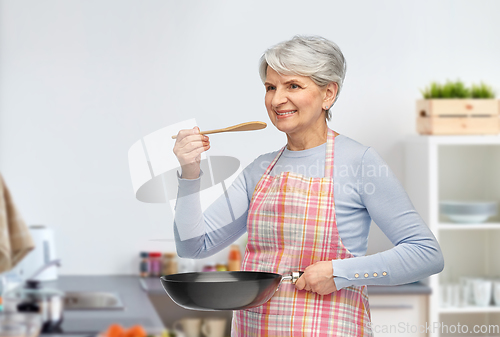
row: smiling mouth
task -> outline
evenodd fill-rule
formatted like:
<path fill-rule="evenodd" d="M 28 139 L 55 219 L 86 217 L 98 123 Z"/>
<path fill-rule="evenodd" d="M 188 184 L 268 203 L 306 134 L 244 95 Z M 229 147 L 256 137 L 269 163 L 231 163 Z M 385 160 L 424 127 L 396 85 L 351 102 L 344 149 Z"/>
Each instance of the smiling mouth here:
<path fill-rule="evenodd" d="M 280 116 L 288 115 L 292 114 L 296 112 L 296 110 L 292 110 L 294 111 L 291 111 L 280 113 L 276 111 L 276 114 Z"/>

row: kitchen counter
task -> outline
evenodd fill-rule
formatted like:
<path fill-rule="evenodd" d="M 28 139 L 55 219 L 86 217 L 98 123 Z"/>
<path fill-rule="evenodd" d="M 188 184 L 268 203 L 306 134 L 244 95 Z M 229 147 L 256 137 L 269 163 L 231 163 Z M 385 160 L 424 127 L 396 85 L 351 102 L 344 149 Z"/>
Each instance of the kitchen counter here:
<path fill-rule="evenodd" d="M 429 286 L 421 282 L 416 282 L 408 284 L 393 286 L 378 286 L 372 285 L 368 286 L 368 295 L 430 295 L 432 291 Z"/>
<path fill-rule="evenodd" d="M 431 294 L 431 288 L 427 285 L 421 282 L 410 283 L 410 284 L 394 286 L 368 286 L 368 295 L 388 295 L 395 294 L 418 295 L 427 295 Z M 153 278 L 149 277 L 147 278 L 140 278 L 140 283 L 142 288 L 150 295 L 154 294 L 158 295 L 159 294 L 166 295 L 166 294 L 160 282 L 159 278 Z"/>
<path fill-rule="evenodd" d="M 44 287 L 56 288 L 65 291 L 101 291 L 118 293 L 124 305 L 124 309 L 98 310 L 70 310 L 64 311 L 64 317 L 62 327 L 65 337 L 71 334 L 93 334 L 97 332 L 105 330 L 110 324 L 117 323 L 127 327 L 138 324 L 142 325 L 149 331 L 161 331 L 164 327 L 162 321 L 155 310 L 148 297 L 148 294 L 139 286 L 139 276 L 122 275 L 79 276 L 59 276 L 58 281 L 44 282 Z M 42 336 L 58 336 L 58 334 L 45 334 Z"/>

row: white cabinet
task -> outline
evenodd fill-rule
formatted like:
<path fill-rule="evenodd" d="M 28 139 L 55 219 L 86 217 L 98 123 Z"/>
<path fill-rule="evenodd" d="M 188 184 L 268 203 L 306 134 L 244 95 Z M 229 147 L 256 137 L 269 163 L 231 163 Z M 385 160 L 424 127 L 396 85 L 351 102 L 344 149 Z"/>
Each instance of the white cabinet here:
<path fill-rule="evenodd" d="M 459 224 L 453 223 L 439 213 L 439 201 L 444 200 L 479 201 L 500 201 L 500 136 L 414 136 L 409 138 L 405 145 L 405 187 L 416 209 L 422 216 L 440 243 L 445 260 L 445 267 L 442 273 L 430 277 L 429 282 L 432 292 L 429 302 L 429 324 L 435 326 L 430 331 L 429 336 L 453 336 L 458 334 L 466 336 L 500 336 L 500 307 L 490 306 L 481 308 L 470 305 L 443 306 L 440 299 L 442 295 L 443 285 L 458 284 L 461 277 L 500 277 L 500 219 L 498 215 L 481 224 Z"/>
<path fill-rule="evenodd" d="M 372 327 L 374 337 L 399 337 L 403 336 L 408 337 L 423 337 L 427 336 L 426 327 L 427 317 L 428 295 L 396 295 L 369 295 Z"/>

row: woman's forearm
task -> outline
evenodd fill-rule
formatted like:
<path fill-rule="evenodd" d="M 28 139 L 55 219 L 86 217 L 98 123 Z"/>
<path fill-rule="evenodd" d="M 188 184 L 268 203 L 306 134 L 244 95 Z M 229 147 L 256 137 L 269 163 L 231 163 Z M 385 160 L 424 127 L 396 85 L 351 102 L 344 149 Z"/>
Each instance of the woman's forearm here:
<path fill-rule="evenodd" d="M 178 196 L 176 202 L 174 221 L 174 230 L 177 252 L 180 257 L 193 258 L 204 258 L 212 255 L 223 249 L 232 243 L 246 231 L 246 221 L 248 206 L 244 177 L 241 173 L 225 193 L 218 197 L 203 213 L 201 205 L 200 179 L 183 179 L 178 176 L 179 185 Z"/>

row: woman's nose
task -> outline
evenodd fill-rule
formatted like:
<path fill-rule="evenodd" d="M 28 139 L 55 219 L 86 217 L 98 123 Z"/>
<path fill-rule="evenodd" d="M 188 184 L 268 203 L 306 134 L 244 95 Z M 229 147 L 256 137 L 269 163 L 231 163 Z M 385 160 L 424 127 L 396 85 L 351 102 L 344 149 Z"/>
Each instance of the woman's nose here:
<path fill-rule="evenodd" d="M 287 96 L 285 91 L 281 89 L 277 88 L 273 96 L 272 102 L 272 106 L 275 107 L 275 108 L 280 106 L 287 102 Z"/>

